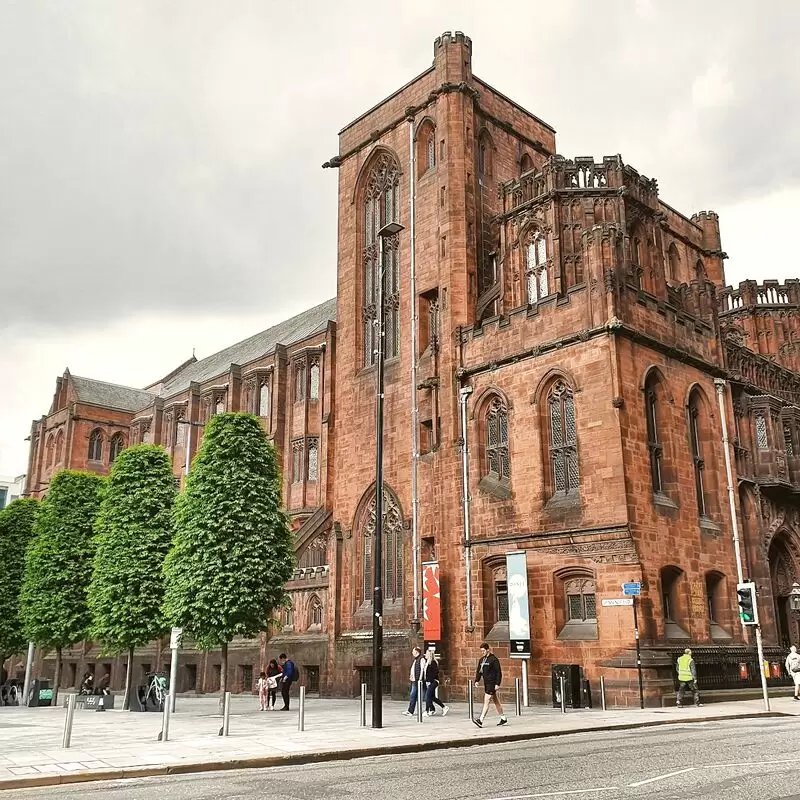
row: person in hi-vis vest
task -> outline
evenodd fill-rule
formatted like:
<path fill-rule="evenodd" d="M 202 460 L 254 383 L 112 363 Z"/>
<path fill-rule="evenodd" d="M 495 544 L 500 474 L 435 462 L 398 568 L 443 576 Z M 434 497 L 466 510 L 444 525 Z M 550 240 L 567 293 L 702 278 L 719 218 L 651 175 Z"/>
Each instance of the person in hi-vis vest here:
<path fill-rule="evenodd" d="M 679 685 L 677 696 L 677 707 L 682 707 L 684 695 L 687 688 L 691 689 L 695 706 L 700 706 L 700 699 L 697 684 L 697 674 L 696 665 L 692 657 L 691 651 L 688 647 L 677 661 L 677 670 Z"/>

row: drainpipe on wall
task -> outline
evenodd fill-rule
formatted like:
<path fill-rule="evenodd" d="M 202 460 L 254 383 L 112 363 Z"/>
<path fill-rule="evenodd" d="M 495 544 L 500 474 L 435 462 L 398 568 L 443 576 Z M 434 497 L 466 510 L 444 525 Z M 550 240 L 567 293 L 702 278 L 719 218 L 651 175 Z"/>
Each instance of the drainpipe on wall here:
<path fill-rule="evenodd" d="M 727 487 L 730 509 L 738 582 L 742 583 L 744 579 L 740 542 L 738 528 L 738 520 L 735 501 L 735 488 L 731 469 L 730 451 L 725 404 L 725 393 L 726 381 L 716 377 L 714 381 L 717 393 L 722 431 L 722 441 L 726 471 Z M 770 705 L 766 679 L 764 672 L 764 661 L 763 646 L 760 623 L 755 626 L 756 641 L 763 698 L 765 711 L 770 712 Z M 753 601 L 757 603 L 757 598 Z"/>
<path fill-rule="evenodd" d="M 464 532 L 465 579 L 466 587 L 466 629 L 471 631 L 474 626 L 472 602 L 471 561 L 470 495 L 469 488 L 468 457 L 467 420 L 467 399 L 474 389 L 470 386 L 462 386 L 459 391 L 461 434 L 462 482 L 462 497 Z"/>
<path fill-rule="evenodd" d="M 409 231 L 410 235 L 410 284 L 411 306 L 411 389 L 412 469 L 411 474 L 412 516 L 413 608 L 412 624 L 418 631 L 420 622 L 419 582 L 420 554 L 418 522 L 419 512 L 418 482 L 419 440 L 419 415 L 417 395 L 418 363 L 418 315 L 416 285 L 415 252 L 415 173 L 414 116 L 409 116 L 408 121 L 410 162 L 409 177 L 410 219 Z"/>

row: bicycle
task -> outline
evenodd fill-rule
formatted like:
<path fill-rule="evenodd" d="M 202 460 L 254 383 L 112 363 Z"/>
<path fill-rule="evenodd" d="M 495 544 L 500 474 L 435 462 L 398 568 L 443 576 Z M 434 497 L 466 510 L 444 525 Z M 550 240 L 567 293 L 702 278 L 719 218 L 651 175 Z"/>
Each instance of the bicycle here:
<path fill-rule="evenodd" d="M 144 699 L 144 704 L 147 709 L 152 701 L 158 711 L 163 711 L 165 701 L 167 697 L 167 676 L 153 672 L 149 679 Z"/>

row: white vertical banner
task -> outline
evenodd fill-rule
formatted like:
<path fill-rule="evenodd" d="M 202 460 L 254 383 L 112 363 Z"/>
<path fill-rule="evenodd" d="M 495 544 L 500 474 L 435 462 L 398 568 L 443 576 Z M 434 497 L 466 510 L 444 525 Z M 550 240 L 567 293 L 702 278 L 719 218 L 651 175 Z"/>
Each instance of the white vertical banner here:
<path fill-rule="evenodd" d="M 526 551 L 519 551 L 506 554 L 506 563 L 509 615 L 509 634 L 510 658 L 530 659 L 531 655 L 531 640 L 529 614 L 529 608 Z"/>

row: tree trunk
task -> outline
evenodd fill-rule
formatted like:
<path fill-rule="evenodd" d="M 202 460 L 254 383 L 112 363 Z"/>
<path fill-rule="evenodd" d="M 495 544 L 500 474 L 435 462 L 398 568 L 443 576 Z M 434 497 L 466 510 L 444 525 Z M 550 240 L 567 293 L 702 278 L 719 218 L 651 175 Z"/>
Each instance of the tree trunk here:
<path fill-rule="evenodd" d="M 125 680 L 125 686 L 122 706 L 122 710 L 126 711 L 130 710 L 132 687 L 133 662 L 134 652 L 134 647 L 130 646 L 128 653 L 128 659 Z"/>
<path fill-rule="evenodd" d="M 228 655 L 228 642 L 223 642 L 221 648 L 221 665 L 220 688 L 220 714 L 224 714 L 224 700 L 227 689 Z"/>
<path fill-rule="evenodd" d="M 58 695 L 60 685 L 62 662 L 62 647 L 56 647 L 56 659 L 53 683 L 52 702 L 53 707 L 57 707 Z"/>

